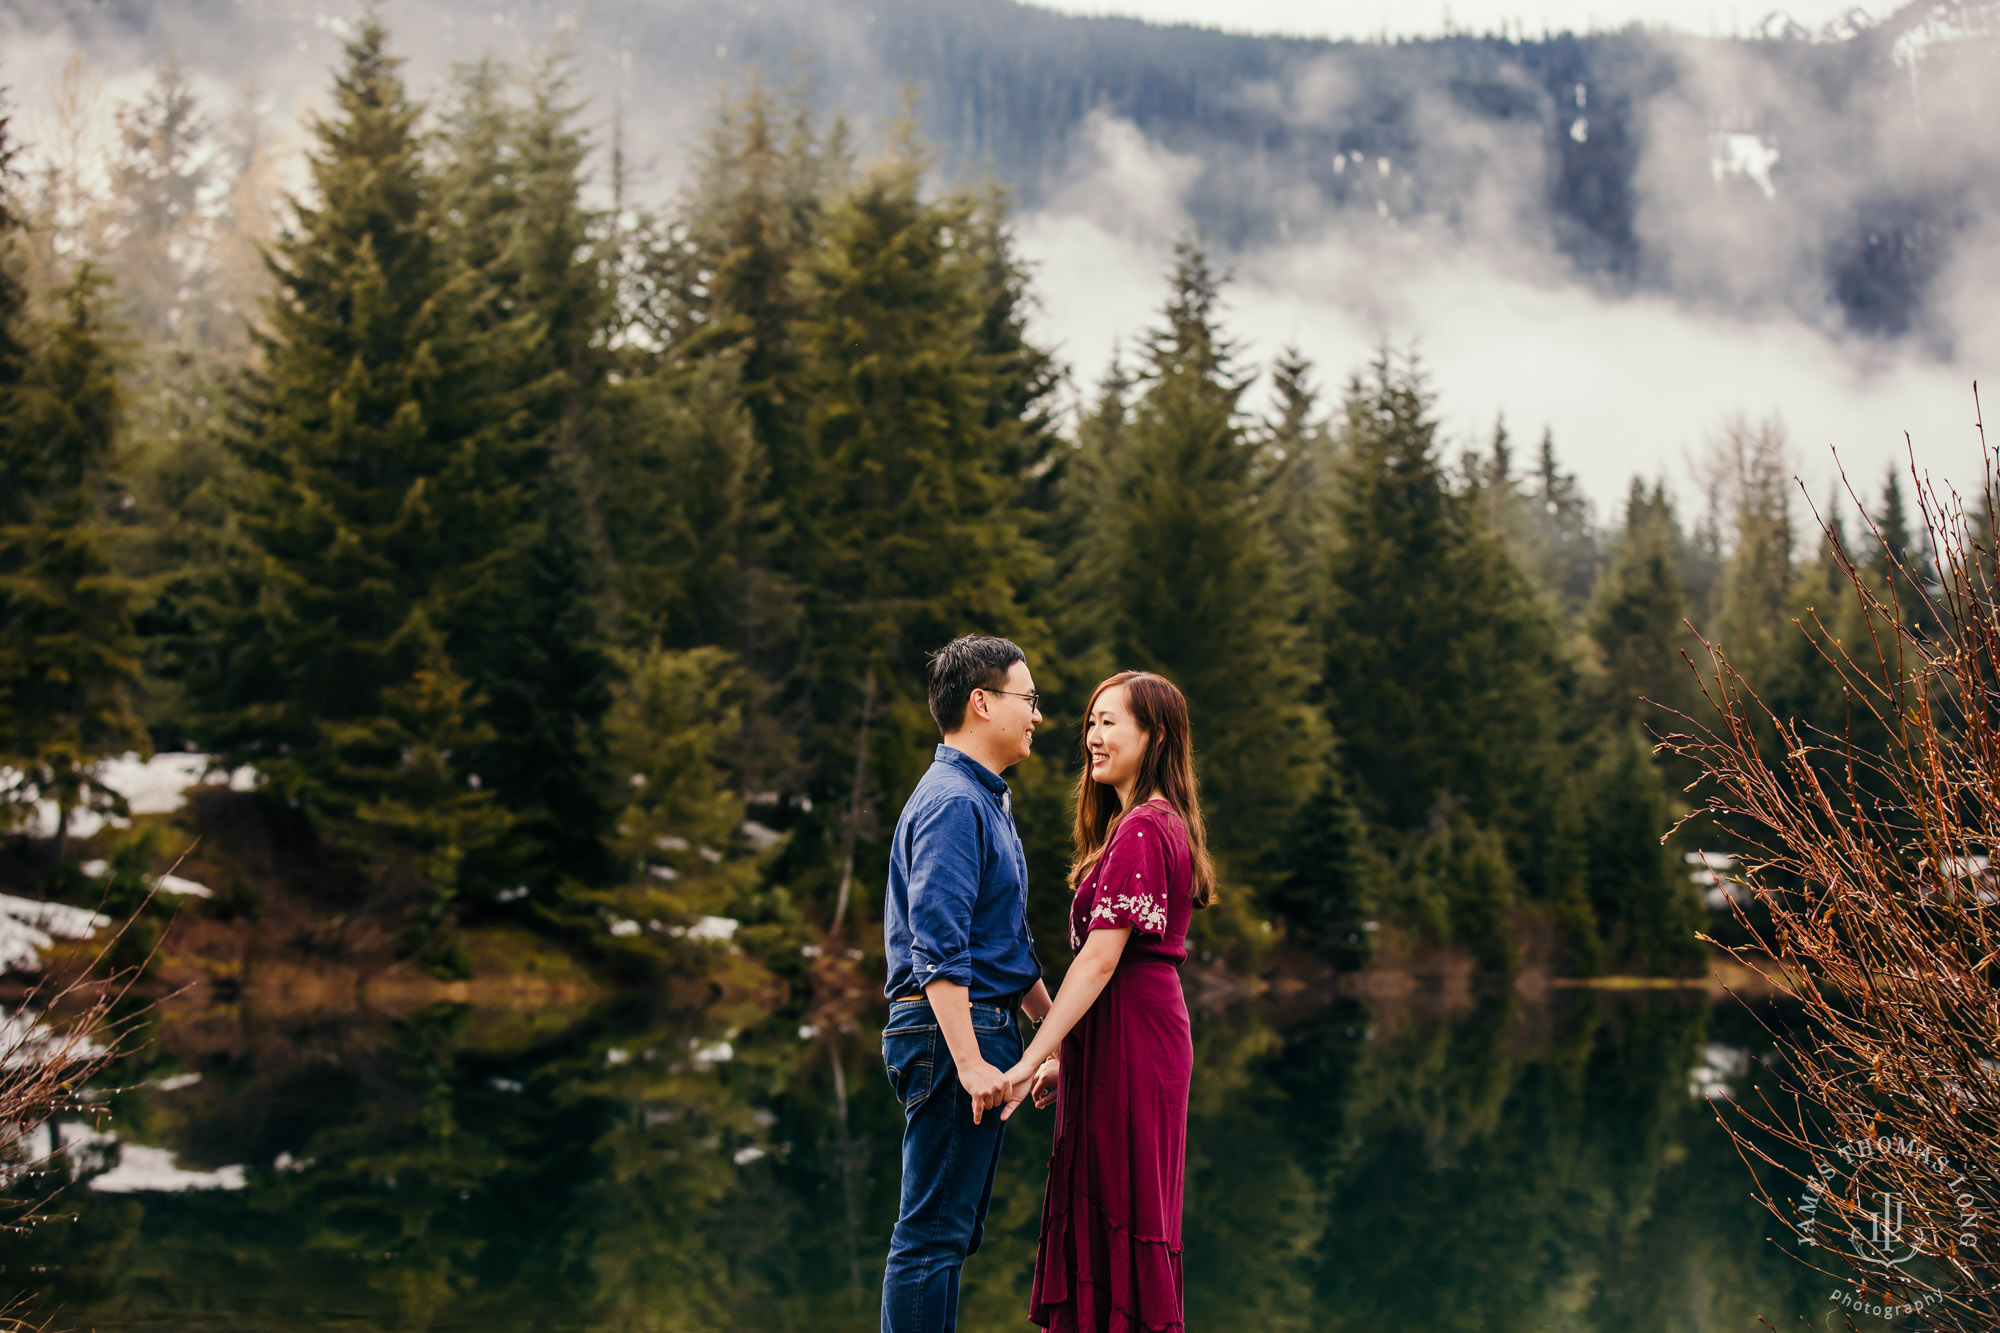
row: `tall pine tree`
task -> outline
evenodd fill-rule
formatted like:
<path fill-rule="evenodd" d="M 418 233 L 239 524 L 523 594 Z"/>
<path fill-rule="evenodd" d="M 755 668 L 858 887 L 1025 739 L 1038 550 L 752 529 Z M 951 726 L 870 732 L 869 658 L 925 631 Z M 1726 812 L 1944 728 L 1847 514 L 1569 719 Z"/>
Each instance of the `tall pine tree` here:
<path fill-rule="evenodd" d="M 1267 455 L 1265 485 L 1269 493 L 1271 525 L 1289 594 L 1303 607 L 1309 604 L 1318 583 L 1319 566 L 1330 539 L 1330 500 L 1335 468 L 1334 441 L 1319 408 L 1320 393 L 1313 381 L 1311 365 L 1296 348 L 1287 347 L 1272 365 L 1274 413 L 1264 424 Z"/>
<path fill-rule="evenodd" d="M 1175 681 L 1189 700 L 1216 849 L 1237 881 L 1255 883 L 1273 872 L 1292 813 L 1317 785 L 1325 739 L 1324 722 L 1306 700 L 1314 679 L 1308 649 L 1272 533 L 1271 495 L 1263 483 L 1262 439 L 1248 430 L 1238 406 L 1246 382 L 1218 325 L 1219 280 L 1199 246 L 1179 245 L 1160 325 L 1148 336 L 1140 389 L 1132 417 L 1081 474 L 1094 484 L 1075 565 L 1075 595 L 1103 648 L 1107 667 L 1157 670 Z"/>
<path fill-rule="evenodd" d="M 1731 540 L 1720 583 L 1714 637 L 1734 667 L 1760 688 L 1774 680 L 1789 646 L 1795 534 L 1791 508 L 1792 479 L 1785 455 L 1785 435 L 1776 419 L 1755 425 L 1741 419 L 1728 424 L 1717 446 L 1717 465 L 1724 475 L 1724 495 L 1731 522 Z"/>
<path fill-rule="evenodd" d="M 1927 519 L 1919 512 L 1919 524 L 1914 530 L 1903 492 L 1902 467 L 1892 462 L 1886 469 L 1881 500 L 1873 516 L 1877 535 L 1869 543 L 1874 549 L 1865 563 L 1879 596 L 1899 614 L 1905 626 L 1926 637 L 1937 633 L 1942 585 Z"/>
<path fill-rule="evenodd" d="M 1348 390 L 1343 426 L 1341 477 L 1335 500 L 1336 536 L 1328 571 L 1327 698 L 1361 807 L 1374 826 L 1405 836 L 1425 830 L 1445 797 L 1468 817 L 1503 834 L 1516 858 L 1526 860 L 1537 826 L 1548 822 L 1555 691 L 1561 668 L 1552 651 L 1552 631 L 1521 571 L 1467 497 L 1453 490 L 1440 464 L 1428 393 L 1415 369 L 1396 366 L 1386 352 Z"/>
<path fill-rule="evenodd" d="M 1673 819 L 1649 744 L 1637 731 L 1629 728 L 1609 732 L 1604 754 L 1590 774 L 1586 826 L 1590 902 L 1612 966 L 1651 975 L 1682 970 L 1699 955 L 1700 906 L 1683 868 L 1674 865 L 1660 843 Z"/>
<path fill-rule="evenodd" d="M 1266 894 L 1266 901 L 1298 937 L 1338 966 L 1353 968 L 1365 963 L 1373 948 L 1378 870 L 1366 839 L 1366 832 L 1337 764 L 1328 763 L 1313 794 L 1296 812 L 1286 840 L 1285 870 Z"/>
<path fill-rule="evenodd" d="M 500 375 L 520 396 L 507 423 L 525 500 L 525 539 L 456 615 L 448 643 L 478 699 L 477 716 L 490 736 L 467 760 L 514 817 L 518 836 L 507 870 L 545 887 L 564 876 L 589 882 L 605 879 L 614 868 L 607 844 L 614 812 L 604 750 L 604 724 L 616 671 L 602 626 L 600 599 L 605 556 L 601 466 L 612 292 L 589 212 L 580 203 L 585 145 L 574 129 L 560 56 L 539 65 L 523 108 L 509 101 L 495 67 L 482 63 L 463 72 L 448 140 L 452 164 L 442 187 L 459 274 L 472 296 L 472 324 Z"/>
<path fill-rule="evenodd" d="M 332 116 L 314 121 L 313 188 L 272 257 L 279 293 L 267 304 L 263 365 L 247 384 L 234 443 L 242 474 L 232 496 L 238 539 L 229 595 L 212 603 L 191 673 L 201 733 L 221 752 L 256 765 L 274 791 L 309 808 L 331 840 L 373 866 L 394 870 L 440 914 L 463 886 L 467 868 L 493 852 L 506 824 L 468 761 L 487 734 L 450 640 L 530 537 L 532 452 L 519 431 L 520 392 L 479 334 L 475 284 L 447 247 L 418 123 L 422 109 L 407 97 L 382 24 L 371 16 L 347 44 Z"/>
<path fill-rule="evenodd" d="M 1620 728 L 1638 725 L 1657 730 L 1673 728 L 1673 720 L 1663 709 L 1692 715 L 1696 700 L 1694 676 L 1681 651 L 1697 646 L 1685 623 L 1691 611 L 1681 576 L 1681 534 L 1663 485 L 1656 483 L 1650 490 L 1635 477 L 1627 498 L 1623 524 L 1614 540 L 1608 564 L 1596 585 L 1587 624 L 1600 658 L 1604 713 Z"/>
<path fill-rule="evenodd" d="M 134 618 L 142 589 L 113 565 L 115 533 L 106 510 L 119 442 L 118 368 L 103 320 L 103 278 L 89 263 L 81 265 L 60 295 L 61 309 L 47 320 L 31 320 L 13 269 L 16 225 L 0 192 L 0 765 L 13 772 L 0 803 L 53 801 L 58 808 L 57 855 L 61 856 L 71 813 L 80 807 L 123 809 L 123 799 L 95 776 L 100 760 L 147 744 L 132 702 L 142 672 Z M 0 173 L 6 166 L 5 124 L 0 121 Z"/>
<path fill-rule="evenodd" d="M 1036 556 L 1007 507 L 1012 494 L 1004 466 L 1024 427 L 1020 419 L 991 411 L 1007 367 L 981 340 L 988 295 L 972 200 L 922 198 L 920 159 L 909 146 L 873 170 L 828 211 L 822 251 L 802 274 L 810 312 L 796 329 L 808 405 L 803 432 L 811 470 L 790 506 L 784 552 L 803 593 L 810 652 L 805 664 L 814 725 L 814 801 L 840 823 L 838 862 L 851 889 L 854 847 L 874 829 L 875 793 L 907 790 L 921 771 L 934 735 L 921 694 L 925 653 L 958 634 L 974 630 L 1038 638 L 1019 596 Z"/>

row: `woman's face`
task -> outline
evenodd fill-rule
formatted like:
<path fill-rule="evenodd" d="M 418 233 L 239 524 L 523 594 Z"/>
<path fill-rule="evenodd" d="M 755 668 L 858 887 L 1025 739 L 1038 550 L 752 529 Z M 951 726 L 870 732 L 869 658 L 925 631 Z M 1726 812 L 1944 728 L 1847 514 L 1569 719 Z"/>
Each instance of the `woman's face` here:
<path fill-rule="evenodd" d="M 1107 688 L 1098 695 L 1086 720 L 1086 745 L 1092 780 L 1119 789 L 1137 776 L 1149 736 L 1135 724 L 1126 706 L 1126 689 L 1121 685 Z"/>

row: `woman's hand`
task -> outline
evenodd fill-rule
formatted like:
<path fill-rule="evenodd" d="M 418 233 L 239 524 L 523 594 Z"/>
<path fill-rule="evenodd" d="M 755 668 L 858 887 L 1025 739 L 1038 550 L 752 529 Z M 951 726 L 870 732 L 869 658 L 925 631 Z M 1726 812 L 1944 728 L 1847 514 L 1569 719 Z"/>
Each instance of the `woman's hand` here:
<path fill-rule="evenodd" d="M 1009 1118 L 1023 1100 L 1031 1098 L 1038 1109 L 1045 1108 L 1055 1097 L 1055 1073 L 1059 1063 L 1051 1056 L 1037 1066 L 1032 1067 L 1023 1062 L 1011 1067 L 1004 1076 L 1005 1104 L 1002 1113 L 1003 1120 Z"/>
<path fill-rule="evenodd" d="M 1029 1095 L 1038 1109 L 1044 1109 L 1055 1100 L 1060 1069 L 1060 1062 L 1052 1056 L 1042 1063 L 1031 1077 L 1029 1084 Z"/>

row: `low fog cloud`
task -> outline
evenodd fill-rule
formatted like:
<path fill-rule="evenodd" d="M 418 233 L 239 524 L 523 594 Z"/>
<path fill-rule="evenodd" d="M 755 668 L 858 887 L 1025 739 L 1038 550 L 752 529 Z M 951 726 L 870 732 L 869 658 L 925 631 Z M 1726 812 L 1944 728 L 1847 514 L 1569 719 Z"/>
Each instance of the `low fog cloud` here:
<path fill-rule="evenodd" d="M 1224 315 L 1252 364 L 1294 342 L 1316 362 L 1331 411 L 1342 381 L 1385 341 L 1422 352 L 1452 448 L 1484 443 L 1499 416 L 1524 446 L 1546 426 L 1607 517 L 1634 473 L 1686 487 L 1687 458 L 1733 414 L 1782 417 L 1815 498 L 1832 486 L 1831 446 L 1871 495 L 1908 431 L 1921 466 L 1962 483 L 1977 475 L 1971 381 L 2000 362 L 2000 236 L 1971 193 L 1909 331 L 1892 337 L 1854 334 L 1829 285 L 1830 258 L 1857 233 L 1856 220 L 1955 171 L 1976 183 L 2000 168 L 1991 42 L 1955 56 L 1951 33 L 1922 25 L 1899 32 L 1893 70 L 1834 111 L 1814 100 L 1815 81 L 1778 68 L 1808 48 L 1663 39 L 1648 50 L 1671 64 L 1673 79 L 1635 112 L 1632 226 L 1645 271 L 1608 275 L 1550 204 L 1559 164 L 1606 149 L 1614 90 L 1542 78 L 1520 63 L 1484 71 L 1481 94 L 1511 109 L 1474 113 L 1436 51 L 1404 59 L 1370 48 L 1320 48 L 1204 94 L 1294 156 L 1223 141 L 1191 121 L 1148 132 L 1106 109 L 1044 128 L 1062 164 L 1049 178 L 1019 182 L 1033 206 L 1016 219 L 1022 250 L 1037 269 L 1037 334 L 1058 347 L 1084 392 L 1156 316 L 1173 245 L 1199 214 L 1231 218 L 1256 239 L 1219 258 L 1233 273 Z M 764 31 L 699 7 L 608 7 L 574 25 L 548 12 L 528 21 L 458 2 L 391 12 L 416 92 L 441 92 L 455 60 L 524 57 L 565 42 L 599 147 L 621 107 L 641 203 L 669 199 L 721 86 L 749 78 L 754 48 L 777 87 L 788 69 L 817 78 L 829 102 L 879 122 L 897 81 L 849 6 L 771 5 Z M 137 94 L 163 55 L 185 59 L 215 123 L 246 102 L 296 169 L 308 113 L 322 109 L 349 19 L 239 11 L 227 22 L 161 5 L 146 39 L 0 22 L 1 73 L 26 138 L 54 141 L 49 109 L 60 70 L 83 47 L 103 107 Z M 1397 108 L 1396 147 L 1358 144 L 1383 106 Z"/>
<path fill-rule="evenodd" d="M 1742 169 L 1644 169 L 1641 180 L 1684 192 L 1677 200 L 1647 199 L 1658 251 L 1697 274 L 1684 283 L 1622 291 L 1580 274 L 1538 239 L 1523 202 L 1538 180 L 1495 139 L 1490 180 L 1451 224 L 1390 209 L 1341 208 L 1311 240 L 1263 245 L 1230 257 L 1224 317 L 1250 363 L 1264 363 L 1290 343 L 1315 360 L 1332 409 L 1342 382 L 1384 342 L 1418 349 L 1428 366 L 1447 438 L 1455 448 L 1483 445 L 1502 415 L 1519 447 L 1552 429 L 1558 452 L 1610 518 L 1633 475 L 1663 478 L 1688 495 L 1688 462 L 1732 415 L 1777 416 L 1787 424 L 1806 488 L 1817 501 L 1837 482 L 1832 449 L 1858 488 L 1872 498 L 1888 463 L 1906 457 L 1906 431 L 1920 469 L 1964 486 L 1980 474 L 1971 383 L 2000 358 L 1992 297 L 2000 288 L 2000 246 L 1986 227 L 1960 239 L 1930 315 L 1942 337 L 1887 340 L 1852 335 L 1796 298 L 1799 284 L 1819 280 L 1799 258 L 1810 245 Z M 1099 112 L 1078 133 L 1065 180 L 1018 227 L 1023 251 L 1036 266 L 1042 305 L 1036 329 L 1059 347 L 1085 393 L 1104 372 L 1115 345 L 1130 347 L 1158 311 L 1174 240 L 1193 231 L 1187 195 L 1202 170 L 1199 158 L 1151 143 L 1134 125 Z M 1710 148 L 1708 121 L 1693 123 L 1696 151 Z M 1686 138 L 1660 135 L 1673 152 L 1685 152 Z M 1706 197 L 1685 196 L 1691 174 Z M 1383 180 L 1372 158 L 1357 168 Z M 1262 408 L 1262 385 L 1245 402 Z"/>

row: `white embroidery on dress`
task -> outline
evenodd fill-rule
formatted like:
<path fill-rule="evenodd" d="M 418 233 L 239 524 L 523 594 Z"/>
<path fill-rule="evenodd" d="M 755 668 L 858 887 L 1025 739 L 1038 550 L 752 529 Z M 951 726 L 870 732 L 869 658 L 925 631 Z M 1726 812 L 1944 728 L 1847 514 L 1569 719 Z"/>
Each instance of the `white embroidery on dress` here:
<path fill-rule="evenodd" d="M 1149 933 L 1164 935 L 1166 927 L 1166 910 L 1153 896 L 1142 894 L 1127 894 L 1097 902 L 1091 914 L 1091 920 L 1115 920 L 1116 914 L 1121 911 L 1130 913 L 1139 928 Z"/>

